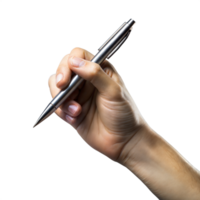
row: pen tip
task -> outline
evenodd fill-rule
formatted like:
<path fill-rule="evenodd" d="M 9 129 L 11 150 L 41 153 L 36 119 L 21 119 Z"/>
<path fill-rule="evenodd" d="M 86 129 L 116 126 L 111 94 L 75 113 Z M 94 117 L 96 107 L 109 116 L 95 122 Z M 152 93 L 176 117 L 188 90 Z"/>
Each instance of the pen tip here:
<path fill-rule="evenodd" d="M 34 129 L 34 125 L 31 125 L 31 129 Z"/>

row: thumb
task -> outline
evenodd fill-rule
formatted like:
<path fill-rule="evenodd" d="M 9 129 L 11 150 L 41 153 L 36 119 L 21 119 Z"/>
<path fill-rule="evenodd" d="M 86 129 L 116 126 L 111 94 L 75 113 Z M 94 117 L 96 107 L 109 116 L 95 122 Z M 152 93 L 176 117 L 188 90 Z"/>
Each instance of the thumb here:
<path fill-rule="evenodd" d="M 120 85 L 116 83 L 113 79 L 106 74 L 100 66 L 99 64 L 88 61 L 74 56 L 73 56 L 68 59 L 69 64 L 68 62 L 69 67 L 73 72 L 81 77 L 86 80 L 92 83 L 97 89 L 101 94 L 106 95 L 106 97 L 113 98 L 117 99 L 116 98 L 120 97 L 121 93 L 121 89 Z"/>

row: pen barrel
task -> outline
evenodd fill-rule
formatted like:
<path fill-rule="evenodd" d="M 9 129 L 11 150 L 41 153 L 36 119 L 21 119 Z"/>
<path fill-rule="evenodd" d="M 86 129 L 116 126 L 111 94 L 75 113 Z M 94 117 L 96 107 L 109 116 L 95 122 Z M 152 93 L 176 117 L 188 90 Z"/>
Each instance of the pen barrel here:
<path fill-rule="evenodd" d="M 91 61 L 100 65 L 106 58 L 110 58 L 121 46 L 127 38 L 129 35 L 131 30 L 130 30 L 132 26 L 135 22 L 131 19 L 126 23 L 123 23 L 121 27 L 116 30 L 103 45 L 98 49 L 99 51 L 93 58 Z M 77 75 L 75 75 L 72 79 L 69 85 L 63 90 L 58 93 L 48 105 L 39 118 L 35 124 L 34 127 L 43 121 L 48 117 L 66 100 L 76 89 L 84 80 L 84 79 Z"/>
<path fill-rule="evenodd" d="M 95 55 L 91 61 L 100 65 L 108 56 L 118 45 L 124 38 L 127 34 L 130 29 L 135 22 L 131 19 L 112 37 L 112 38 L 103 45 L 103 49 L 102 47 L 96 55 Z M 57 109 L 75 90 L 84 80 L 80 76 L 76 75 L 72 80 L 66 89 L 63 90 L 58 93 L 50 103 Z"/>

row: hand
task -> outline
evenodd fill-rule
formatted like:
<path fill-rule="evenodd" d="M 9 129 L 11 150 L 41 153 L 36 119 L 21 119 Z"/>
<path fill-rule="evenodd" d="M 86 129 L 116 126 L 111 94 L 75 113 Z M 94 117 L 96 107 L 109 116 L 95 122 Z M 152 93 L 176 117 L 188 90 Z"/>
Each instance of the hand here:
<path fill-rule="evenodd" d="M 61 107 L 56 110 L 56 114 L 65 121 L 72 125 L 86 142 L 95 149 L 99 151 L 115 161 L 117 161 L 124 146 L 146 125 L 124 84 L 120 76 L 114 68 L 108 61 L 104 61 L 101 66 L 95 63 L 88 61 L 92 59 L 94 55 L 83 49 L 75 48 L 67 55 L 61 61 L 57 70 L 56 75 L 51 76 L 49 80 L 49 85 L 52 96 L 53 97 L 62 89 L 66 87 L 70 82 L 73 72 L 86 80 L 84 83 L 79 86 L 63 104 Z"/>
<path fill-rule="evenodd" d="M 85 50 L 78 48 L 74 48 L 71 53 L 63 58 L 57 70 L 56 75 L 51 76 L 49 80 L 50 91 L 53 97 L 62 89 L 66 87 L 69 83 L 71 79 L 76 73 L 86 81 L 78 87 L 56 112 L 58 116 L 73 126 L 81 136 L 90 146 L 104 154 L 110 158 L 121 163 L 129 169 L 160 199 L 170 200 L 175 199 L 190 200 L 195 200 L 199 199 L 200 193 L 200 174 L 181 157 L 173 147 L 169 145 L 166 141 L 152 130 L 143 119 L 119 75 L 112 65 L 108 61 L 104 61 L 100 67 L 98 64 L 87 61 L 92 59 L 93 55 Z"/>

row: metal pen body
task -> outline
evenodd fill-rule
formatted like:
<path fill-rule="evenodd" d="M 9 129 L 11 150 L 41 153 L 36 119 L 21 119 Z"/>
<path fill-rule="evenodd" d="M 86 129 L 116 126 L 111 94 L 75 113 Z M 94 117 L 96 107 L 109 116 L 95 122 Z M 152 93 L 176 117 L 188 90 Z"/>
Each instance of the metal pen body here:
<path fill-rule="evenodd" d="M 111 57 L 121 46 L 127 38 L 130 33 L 131 29 L 131 28 L 135 22 L 131 19 L 127 22 L 123 23 L 117 31 L 98 49 L 100 51 L 93 57 L 94 58 L 90 61 L 99 64 L 101 64 L 107 57 Z M 59 92 L 48 105 L 39 118 L 34 126 L 34 127 L 38 124 L 43 121 L 48 117 L 73 93 L 73 91 L 85 80 L 80 77 L 81 76 L 75 75 L 71 81 L 67 88 Z"/>

